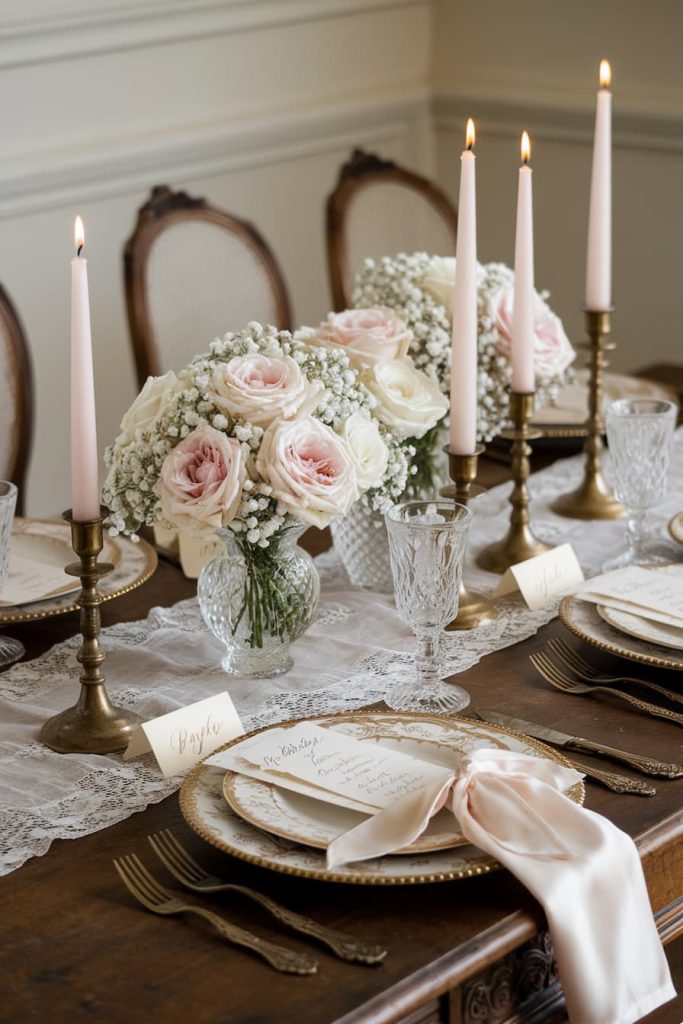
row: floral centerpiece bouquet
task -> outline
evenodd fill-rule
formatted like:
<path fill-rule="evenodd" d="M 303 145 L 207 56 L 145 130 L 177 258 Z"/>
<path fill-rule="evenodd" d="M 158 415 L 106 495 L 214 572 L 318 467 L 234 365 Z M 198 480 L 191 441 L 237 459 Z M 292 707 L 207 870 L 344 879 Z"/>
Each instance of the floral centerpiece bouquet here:
<path fill-rule="evenodd" d="M 199 578 L 198 595 L 205 621 L 228 649 L 223 668 L 237 675 L 272 676 L 291 667 L 288 646 L 310 625 L 319 592 L 318 576 L 308 555 L 296 546 L 297 537 L 310 525 L 322 527 L 347 514 L 362 495 L 370 492 L 376 508 L 390 505 L 408 485 L 413 451 L 390 413 L 393 383 L 380 383 L 400 358 L 386 360 L 376 385 L 364 378 L 343 347 L 313 344 L 305 337 L 251 323 L 243 330 L 213 341 L 207 354 L 196 356 L 184 370 L 148 380 L 121 423 L 121 432 L 106 453 L 108 474 L 103 491 L 112 531 L 135 535 L 141 526 L 162 523 L 201 537 L 218 533 L 228 552 L 208 562 Z M 446 409 L 441 394 L 423 374 L 419 374 L 434 397 L 434 416 L 441 417 Z M 387 397 L 378 401 L 371 388 Z"/>
<path fill-rule="evenodd" d="M 439 384 L 444 394 L 449 394 L 453 295 L 455 276 L 455 259 L 415 253 L 367 260 L 357 280 L 354 301 L 358 307 L 388 306 L 399 315 L 412 335 L 409 350 L 417 367 Z M 481 441 L 489 441 L 508 424 L 508 403 L 511 378 L 510 349 L 513 303 L 514 272 L 504 264 L 490 263 L 477 267 L 478 315 L 478 434 Z M 560 320 L 547 303 L 548 294 L 535 292 L 534 356 L 537 385 L 536 394 L 539 405 L 546 405 L 555 399 L 575 355 Z M 439 486 L 434 473 L 443 437 L 435 430 L 418 453 L 418 477 L 424 485 Z"/>

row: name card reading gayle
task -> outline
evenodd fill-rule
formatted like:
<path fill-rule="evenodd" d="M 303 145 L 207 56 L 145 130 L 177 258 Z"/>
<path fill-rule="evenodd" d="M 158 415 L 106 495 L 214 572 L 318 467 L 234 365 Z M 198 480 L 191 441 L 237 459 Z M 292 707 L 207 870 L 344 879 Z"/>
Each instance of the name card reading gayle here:
<path fill-rule="evenodd" d="M 213 757 L 207 762 L 251 774 L 250 766 L 258 770 L 260 778 L 267 778 L 277 785 L 299 791 L 301 783 L 308 785 L 308 792 L 325 801 L 329 794 L 337 804 L 339 796 L 370 812 L 388 806 L 399 797 L 451 776 L 453 769 L 423 761 L 368 740 L 359 740 L 337 730 L 324 728 L 310 723 L 301 723 L 291 728 L 270 730 Z"/>
<path fill-rule="evenodd" d="M 575 553 L 570 544 L 566 543 L 511 567 L 504 574 L 494 592 L 494 596 L 504 596 L 518 589 L 530 610 L 535 611 L 551 606 L 557 597 L 570 593 L 584 581 L 584 575 Z"/>
<path fill-rule="evenodd" d="M 176 710 L 141 724 L 135 731 L 123 756 L 125 761 L 151 751 L 154 755 L 164 776 L 170 777 L 188 770 L 219 747 L 245 732 L 229 694 L 224 692 Z"/>

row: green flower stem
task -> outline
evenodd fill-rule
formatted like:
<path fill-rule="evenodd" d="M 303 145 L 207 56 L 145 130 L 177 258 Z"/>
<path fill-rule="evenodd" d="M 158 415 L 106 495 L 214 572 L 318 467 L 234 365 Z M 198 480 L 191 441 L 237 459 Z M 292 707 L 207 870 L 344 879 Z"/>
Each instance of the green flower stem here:
<path fill-rule="evenodd" d="M 247 571 L 244 598 L 233 628 L 235 634 L 246 613 L 250 629 L 248 643 L 251 648 L 263 648 L 265 636 L 276 636 L 281 642 L 292 641 L 296 637 L 301 613 L 299 597 L 281 559 L 279 542 L 272 540 L 268 548 L 259 548 L 237 539 L 237 545 L 245 560 Z"/>

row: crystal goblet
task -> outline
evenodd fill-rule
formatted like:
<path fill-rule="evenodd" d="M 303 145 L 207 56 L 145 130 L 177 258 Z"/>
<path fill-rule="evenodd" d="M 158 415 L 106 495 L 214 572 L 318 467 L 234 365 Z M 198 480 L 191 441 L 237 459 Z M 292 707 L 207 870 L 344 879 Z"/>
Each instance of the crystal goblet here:
<path fill-rule="evenodd" d="M 5 583 L 8 569 L 10 541 L 17 495 L 17 487 L 9 481 L 0 481 L 0 594 Z M 0 635 L 0 668 L 10 665 L 20 659 L 25 654 L 25 648 L 18 640 Z"/>
<path fill-rule="evenodd" d="M 614 402 L 608 407 L 606 415 L 606 429 L 615 491 L 620 501 L 627 507 L 626 550 L 607 562 L 602 568 L 607 571 L 636 563 L 672 560 L 671 549 L 652 541 L 646 526 L 646 515 L 666 493 L 667 481 L 676 416 L 676 406 L 670 401 L 643 399 L 623 399 Z"/>
<path fill-rule="evenodd" d="M 471 513 L 465 506 L 451 502 L 408 501 L 392 508 L 386 516 L 395 599 L 399 615 L 412 628 L 417 640 L 414 670 L 394 686 L 385 699 L 387 704 L 395 710 L 417 710 L 441 713 L 457 713 L 470 703 L 470 695 L 460 687 L 443 682 L 439 657 L 439 646 L 444 627 L 456 617 L 463 562 Z"/>

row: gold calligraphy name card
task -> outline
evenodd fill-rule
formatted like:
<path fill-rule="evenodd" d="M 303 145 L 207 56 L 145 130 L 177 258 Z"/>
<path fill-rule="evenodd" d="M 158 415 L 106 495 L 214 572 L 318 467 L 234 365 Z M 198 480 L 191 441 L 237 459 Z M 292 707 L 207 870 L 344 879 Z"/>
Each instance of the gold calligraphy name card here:
<path fill-rule="evenodd" d="M 439 780 L 450 778 L 457 765 L 447 768 L 415 758 L 368 740 L 359 740 L 337 730 L 323 728 L 311 723 L 300 723 L 293 727 L 269 730 L 266 735 L 258 735 L 210 757 L 206 763 L 267 781 L 324 801 L 369 814 L 388 806 L 398 798 Z"/>
<path fill-rule="evenodd" d="M 637 566 L 631 566 L 595 577 L 587 582 L 576 594 L 580 599 L 637 615 L 683 630 L 683 566 L 676 570 L 656 571 Z"/>
<path fill-rule="evenodd" d="M 183 773 L 205 758 L 219 747 L 245 733 L 229 693 L 224 692 L 197 702 L 141 724 L 135 731 L 123 756 L 126 761 L 152 751 L 164 776 L 169 777 Z"/>
<path fill-rule="evenodd" d="M 575 553 L 570 544 L 566 543 L 539 555 L 512 566 L 505 572 L 495 591 L 494 596 L 503 596 L 519 590 L 529 609 L 535 611 L 551 606 L 558 597 L 574 592 L 578 586 L 584 582 L 584 575 Z"/>

